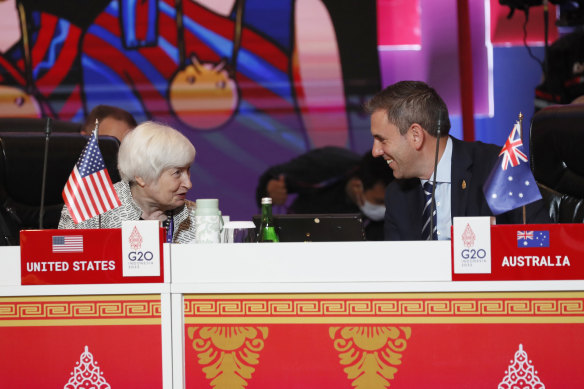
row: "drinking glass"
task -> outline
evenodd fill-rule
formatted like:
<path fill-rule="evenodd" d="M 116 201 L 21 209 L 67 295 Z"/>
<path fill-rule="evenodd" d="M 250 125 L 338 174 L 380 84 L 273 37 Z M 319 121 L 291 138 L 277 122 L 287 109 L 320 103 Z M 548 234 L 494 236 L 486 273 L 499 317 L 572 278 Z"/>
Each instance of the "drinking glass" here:
<path fill-rule="evenodd" d="M 226 223 L 223 227 L 223 236 L 222 243 L 247 243 L 256 242 L 256 228 L 254 223 L 250 221 L 231 221 Z"/>

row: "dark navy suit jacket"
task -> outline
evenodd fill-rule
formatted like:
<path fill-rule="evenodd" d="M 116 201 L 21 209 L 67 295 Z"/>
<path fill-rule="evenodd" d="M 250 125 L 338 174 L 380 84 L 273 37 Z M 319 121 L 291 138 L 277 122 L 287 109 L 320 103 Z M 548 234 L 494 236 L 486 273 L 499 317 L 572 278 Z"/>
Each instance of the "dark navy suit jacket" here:
<path fill-rule="evenodd" d="M 451 137 L 453 143 L 451 173 L 451 216 L 493 216 L 484 196 L 482 187 L 497 160 L 501 147 L 480 142 L 464 142 Z M 384 231 L 385 240 L 421 240 L 423 203 L 424 197 L 419 178 L 393 180 L 387 188 L 385 197 L 386 209 Z M 550 223 L 549 214 L 543 201 L 540 200 L 526 206 L 527 216 L 527 223 Z M 519 224 L 523 222 L 522 209 L 520 208 L 497 216 L 497 224 Z"/>

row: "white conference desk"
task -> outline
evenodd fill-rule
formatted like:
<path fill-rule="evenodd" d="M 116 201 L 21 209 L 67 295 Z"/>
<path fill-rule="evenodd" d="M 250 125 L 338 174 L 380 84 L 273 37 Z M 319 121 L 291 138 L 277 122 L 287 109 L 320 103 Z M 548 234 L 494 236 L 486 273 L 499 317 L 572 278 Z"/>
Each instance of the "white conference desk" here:
<path fill-rule="evenodd" d="M 123 301 L 145 300 L 155 309 L 149 317 L 119 319 L 110 326 L 144 324 L 160 328 L 160 345 L 152 349 L 161 354 L 159 371 L 141 373 L 154 375 L 155 388 L 214 387 L 281 387 L 312 387 L 309 382 L 328 382 L 329 387 L 387 387 L 400 384 L 406 387 L 423 387 L 432 380 L 441 379 L 438 386 L 465 387 L 449 374 L 442 375 L 426 365 L 426 361 L 436 362 L 437 355 L 420 356 L 420 347 L 435 352 L 447 332 L 448 347 L 454 347 L 459 356 L 444 359 L 440 369 L 458 371 L 463 378 L 477 373 L 466 365 L 469 359 L 484 365 L 488 378 L 483 377 L 472 387 L 492 387 L 503 380 L 513 354 L 524 347 L 536 355 L 549 383 L 562 383 L 563 387 L 577 387 L 584 383 L 584 371 L 568 371 L 584 350 L 584 325 L 584 280 L 558 281 L 453 282 L 451 275 L 451 242 L 373 242 L 165 245 L 165 282 L 157 284 L 44 285 L 20 286 L 20 255 L 18 247 L 0 247 L 0 304 L 0 331 L 22 326 L 23 336 L 29 336 L 30 328 L 45 325 L 42 320 L 18 317 L 8 308 L 15 304 L 52 304 L 68 300 Z M 71 314 L 72 321 L 66 323 L 47 316 L 47 327 L 64 325 L 73 333 L 81 328 L 79 336 L 91 338 L 82 328 L 93 325 L 89 317 L 76 318 Z M 374 357 L 377 369 L 347 357 L 349 342 L 363 360 Z M 551 373 L 544 368 L 562 352 L 566 353 L 564 366 Z M 123 372 L 116 373 L 102 361 L 105 379 L 109 375 L 112 386 Z M 352 329 L 369 330 L 368 342 L 362 343 Z M 383 377 L 381 386 L 371 386 L 364 377 Z M 413 365 L 429 369 L 426 375 L 415 374 Z M 95 325 L 109 325 L 106 315 L 100 315 Z M 504 331 L 499 342 L 492 338 L 494 331 Z M 227 380 L 232 386 L 221 386 L 221 379 Z M 484 355 L 485 348 L 495 354 L 491 357 Z M 351 370 L 360 366 L 359 375 Z M 467 333 L 470 325 L 475 335 Z"/>

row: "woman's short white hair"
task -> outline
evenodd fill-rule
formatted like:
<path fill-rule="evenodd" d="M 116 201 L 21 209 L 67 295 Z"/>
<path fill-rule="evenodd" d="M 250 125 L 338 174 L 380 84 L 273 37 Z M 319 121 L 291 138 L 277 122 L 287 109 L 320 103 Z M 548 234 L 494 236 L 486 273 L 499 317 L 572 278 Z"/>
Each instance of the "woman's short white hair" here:
<path fill-rule="evenodd" d="M 180 132 L 170 127 L 156 122 L 148 121 L 140 124 L 126 135 L 121 143 L 118 154 L 118 167 L 122 180 L 129 183 L 134 182 L 136 177 L 140 177 L 148 183 L 154 182 L 158 179 L 162 172 L 169 168 L 186 166 L 193 163 L 196 151 L 191 142 Z"/>

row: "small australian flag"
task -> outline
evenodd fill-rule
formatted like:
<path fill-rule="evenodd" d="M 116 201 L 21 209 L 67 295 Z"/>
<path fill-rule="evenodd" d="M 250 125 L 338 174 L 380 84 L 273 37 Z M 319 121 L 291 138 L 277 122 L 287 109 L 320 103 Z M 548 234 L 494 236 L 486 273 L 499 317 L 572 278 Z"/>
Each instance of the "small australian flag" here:
<path fill-rule="evenodd" d="M 530 248 L 539 247 L 549 247 L 550 241 L 549 231 L 517 231 L 517 247 L 521 248 L 525 248 L 532 247 Z"/>
<path fill-rule="evenodd" d="M 522 141 L 519 135 L 519 123 L 516 123 L 510 135 L 500 153 L 498 161 L 491 172 L 483 187 L 483 191 L 487 202 L 494 215 L 498 215 L 538 200 L 542 198 L 533 175 L 530 168 L 527 155 L 523 152 L 523 146 Z"/>

